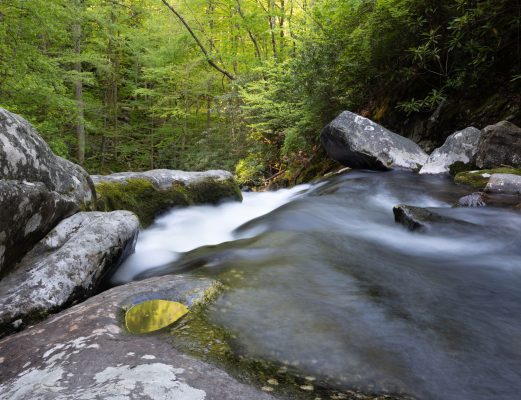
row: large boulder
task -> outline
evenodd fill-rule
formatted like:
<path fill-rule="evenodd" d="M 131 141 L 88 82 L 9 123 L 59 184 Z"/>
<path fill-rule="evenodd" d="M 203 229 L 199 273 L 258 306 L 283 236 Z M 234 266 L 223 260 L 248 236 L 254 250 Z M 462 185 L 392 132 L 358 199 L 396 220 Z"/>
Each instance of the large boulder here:
<path fill-rule="evenodd" d="M 62 158 L 55 156 L 31 124 L 19 116 L 0 107 L 0 276 L 4 275 L 12 266 L 33 244 L 39 240 L 62 219 L 81 210 L 95 209 L 95 191 L 89 176 L 82 168 Z"/>
<path fill-rule="evenodd" d="M 513 195 L 521 195 L 521 176 L 512 174 L 493 174 L 490 178 L 484 190 L 488 193 L 498 194 Z"/>
<path fill-rule="evenodd" d="M 12 272 L 0 281 L 0 336 L 24 327 L 41 319 L 50 313 L 58 311 L 77 301 L 82 300 L 94 293 L 103 277 L 125 257 L 133 251 L 139 228 L 138 218 L 127 210 L 109 213 L 93 212 L 84 212 L 78 213 L 62 221 L 21 260 Z"/>
<path fill-rule="evenodd" d="M 200 204 L 216 204 L 224 200 L 242 201 L 242 194 L 232 174 L 226 171 L 188 172 L 171 170 L 154 170 L 145 172 L 126 172 L 103 176 L 92 176 L 98 196 L 98 210 L 107 211 L 122 209 L 131 211 L 137 214 L 143 226 L 150 225 L 157 215 L 173 207 Z"/>
<path fill-rule="evenodd" d="M 480 168 L 497 168 L 504 165 L 514 167 L 521 167 L 521 128 L 507 121 L 502 121 L 497 124 L 488 126 L 484 128 L 476 156 L 476 165 Z"/>
<path fill-rule="evenodd" d="M 347 167 L 378 170 L 387 170 L 397 168 L 419 170 L 426 162 L 428 155 L 413 141 L 392 132 L 368 119 L 348 111 L 345 111 L 321 131 L 321 141 L 329 156 Z"/>
<path fill-rule="evenodd" d="M 57 399 L 61 400 L 124 399 L 232 400 L 239 399 L 273 400 L 273 396 L 238 381 L 221 369 L 182 353 L 173 346 L 168 332 L 142 335 L 132 335 L 126 332 L 120 317 L 124 309 L 130 305 L 149 299 L 160 299 L 181 302 L 190 308 L 196 303 L 203 305 L 220 290 L 215 282 L 204 278 L 166 276 L 130 284 L 112 289 L 71 308 L 40 324 L 0 341 L 0 400 Z M 196 329 L 185 325 L 186 332 Z"/>
<path fill-rule="evenodd" d="M 480 130 L 474 127 L 470 127 L 450 135 L 442 146 L 434 151 L 428 158 L 426 163 L 420 171 L 420 174 L 449 174 L 450 166 L 458 162 L 465 164 L 471 163 L 476 155 L 481 134 Z"/>

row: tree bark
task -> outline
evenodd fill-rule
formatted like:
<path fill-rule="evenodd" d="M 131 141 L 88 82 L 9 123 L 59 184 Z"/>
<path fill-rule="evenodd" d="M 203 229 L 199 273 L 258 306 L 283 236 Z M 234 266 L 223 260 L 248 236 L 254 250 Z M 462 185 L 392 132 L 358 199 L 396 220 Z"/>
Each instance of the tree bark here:
<path fill-rule="evenodd" d="M 83 99 L 83 86 L 81 77 L 82 69 L 82 64 L 80 60 L 81 52 L 82 27 L 81 22 L 81 17 L 79 17 L 74 23 L 72 29 L 74 44 L 74 51 L 77 58 L 76 62 L 74 64 L 74 69 L 77 73 L 77 78 L 74 83 L 74 93 L 77 109 L 76 127 L 75 127 L 77 139 L 77 157 L 79 165 L 84 165 L 85 159 L 86 138 L 85 137 L 85 124 L 84 119 L 85 105 Z M 83 6 L 83 0 L 76 0 L 76 6 L 78 14 L 80 14 Z"/>

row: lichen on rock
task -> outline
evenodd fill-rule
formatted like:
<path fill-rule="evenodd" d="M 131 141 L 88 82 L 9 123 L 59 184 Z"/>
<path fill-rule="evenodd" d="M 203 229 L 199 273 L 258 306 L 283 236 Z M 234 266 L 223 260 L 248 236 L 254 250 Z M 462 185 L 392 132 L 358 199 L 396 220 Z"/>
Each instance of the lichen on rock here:
<path fill-rule="evenodd" d="M 91 212 L 79 213 L 62 221 L 19 262 L 13 272 L 0 281 L 0 337 L 42 319 L 49 314 L 61 310 L 76 301 L 83 300 L 94 293 L 104 276 L 125 257 L 133 251 L 139 227 L 137 218 L 127 210 L 109 213 Z"/>

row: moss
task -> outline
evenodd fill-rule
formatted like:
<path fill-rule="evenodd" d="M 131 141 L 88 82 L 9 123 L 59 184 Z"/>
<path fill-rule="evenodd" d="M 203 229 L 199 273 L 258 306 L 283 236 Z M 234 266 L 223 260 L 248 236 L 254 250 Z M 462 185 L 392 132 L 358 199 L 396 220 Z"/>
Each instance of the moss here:
<path fill-rule="evenodd" d="M 138 217 L 143 227 L 149 226 L 154 220 L 156 216 L 174 207 L 185 206 L 196 204 L 215 204 L 225 199 L 242 200 L 242 195 L 237 184 L 233 179 L 227 180 L 220 180 L 206 179 L 185 185 L 181 183 L 174 183 L 169 189 L 157 189 L 149 180 L 140 178 L 132 178 L 122 182 L 102 182 L 95 185 L 98 197 L 97 209 L 101 211 L 128 210 L 134 212 Z"/>
<path fill-rule="evenodd" d="M 207 179 L 194 182 L 189 184 L 187 187 L 189 193 L 189 197 L 192 204 L 217 204 L 225 200 L 231 200 L 242 201 L 242 193 L 234 179 L 221 180 L 208 178 Z"/>
<path fill-rule="evenodd" d="M 478 189 L 484 189 L 489 181 L 490 175 L 499 173 L 521 175 L 521 169 L 505 168 L 496 168 L 498 169 L 482 170 L 477 170 L 473 171 L 461 172 L 456 175 L 454 180 L 456 184 L 468 185 Z"/>
<path fill-rule="evenodd" d="M 458 174 L 462 172 L 474 171 L 478 169 L 474 164 L 468 163 L 464 163 L 460 161 L 458 161 L 449 166 L 449 171 L 451 176 L 454 177 Z"/>
<path fill-rule="evenodd" d="M 151 182 L 145 179 L 129 179 L 124 182 L 101 182 L 96 185 L 96 189 L 98 197 L 97 208 L 101 211 L 128 210 L 134 212 L 139 218 L 142 225 L 146 226 L 150 225 L 158 214 L 174 206 L 187 206 L 189 202 L 186 190 L 182 185 L 175 185 L 167 190 L 159 190 L 155 188 Z"/>

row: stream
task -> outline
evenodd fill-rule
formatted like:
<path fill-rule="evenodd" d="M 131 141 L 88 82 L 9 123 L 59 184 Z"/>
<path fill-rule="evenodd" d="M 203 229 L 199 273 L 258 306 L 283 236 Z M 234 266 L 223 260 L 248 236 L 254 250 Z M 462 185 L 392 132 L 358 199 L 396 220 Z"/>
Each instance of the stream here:
<path fill-rule="evenodd" d="M 378 172 L 358 171 L 332 177 L 318 183 L 275 192 L 245 193 L 243 203 L 227 203 L 216 207 L 202 206 L 174 210 L 157 219 L 154 225 L 140 234 L 135 252 L 112 277 L 113 284 L 120 284 L 144 277 L 178 273 L 212 277 L 226 284 L 226 289 L 207 312 L 208 319 L 234 334 L 234 351 L 242 356 L 288 366 L 314 381 L 339 389 L 407 395 L 418 399 L 463 400 L 515 399 L 521 391 L 521 213 L 499 208 L 452 208 L 458 198 L 471 192 L 468 188 L 455 186 L 448 177 L 424 176 L 406 172 Z M 422 233 L 412 232 L 395 223 L 392 208 L 399 203 L 425 207 L 444 215 L 474 224 L 470 231 L 467 224 L 451 224 Z"/>

